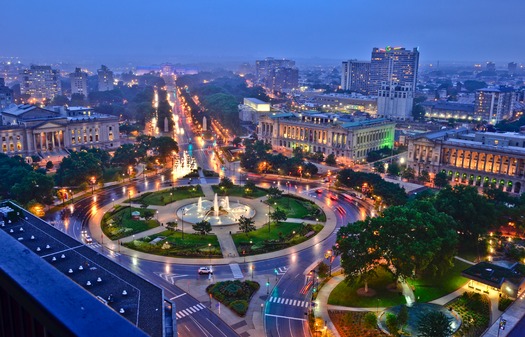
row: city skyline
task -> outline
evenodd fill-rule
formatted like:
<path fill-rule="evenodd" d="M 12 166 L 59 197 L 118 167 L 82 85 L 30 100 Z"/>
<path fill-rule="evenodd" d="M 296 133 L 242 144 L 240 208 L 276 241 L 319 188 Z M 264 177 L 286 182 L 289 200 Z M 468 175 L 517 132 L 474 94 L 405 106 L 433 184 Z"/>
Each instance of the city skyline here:
<path fill-rule="evenodd" d="M 448 61 L 467 62 L 495 61 L 500 68 L 501 62 L 522 61 L 525 48 L 518 43 L 525 24 L 519 17 L 522 10 L 507 10 L 524 5 L 517 0 L 508 1 L 506 6 L 491 7 L 489 0 L 460 2 L 444 1 L 438 4 L 422 5 L 413 0 L 407 0 L 390 3 L 360 1 L 349 3 L 303 1 L 300 8 L 295 2 L 281 3 L 274 1 L 244 3 L 236 0 L 187 2 L 180 3 L 161 1 L 147 7 L 138 1 L 127 2 L 125 7 L 118 3 L 104 3 L 100 1 L 72 4 L 62 0 L 47 4 L 31 0 L 23 3 L 11 2 L 4 4 L 5 13 L 22 13 L 29 24 L 20 24 L 18 15 L 7 15 L 0 24 L 0 28 L 9 31 L 1 44 L 2 57 L 19 57 L 30 63 L 49 62 L 103 63 L 109 61 L 156 63 L 163 62 L 249 61 L 269 56 L 290 58 L 300 60 L 320 60 L 369 59 L 372 47 L 403 46 L 407 48 L 420 47 L 422 62 Z M 53 13 L 53 25 L 46 13 Z M 38 27 L 38 37 L 33 27 Z"/>

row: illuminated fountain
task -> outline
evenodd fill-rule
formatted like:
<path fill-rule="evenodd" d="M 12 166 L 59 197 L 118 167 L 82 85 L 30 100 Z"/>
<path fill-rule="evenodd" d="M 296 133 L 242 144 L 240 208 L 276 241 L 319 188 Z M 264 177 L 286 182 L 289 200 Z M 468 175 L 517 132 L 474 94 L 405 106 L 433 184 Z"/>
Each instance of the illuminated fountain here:
<path fill-rule="evenodd" d="M 238 199 L 235 204 L 231 205 L 230 202 L 229 197 L 219 198 L 215 193 L 213 200 L 203 200 L 201 196 L 197 202 L 179 208 L 176 213 L 179 218 L 184 218 L 184 221 L 192 223 L 196 223 L 204 220 L 208 221 L 213 225 L 229 225 L 238 223 L 238 219 L 242 216 L 250 218 L 255 217 L 255 210 L 249 206 L 241 203 Z"/>
<path fill-rule="evenodd" d="M 173 179 L 181 178 L 185 176 L 198 168 L 195 160 L 193 157 L 189 156 L 187 151 L 184 151 L 181 156 L 174 160 L 172 172 Z"/>

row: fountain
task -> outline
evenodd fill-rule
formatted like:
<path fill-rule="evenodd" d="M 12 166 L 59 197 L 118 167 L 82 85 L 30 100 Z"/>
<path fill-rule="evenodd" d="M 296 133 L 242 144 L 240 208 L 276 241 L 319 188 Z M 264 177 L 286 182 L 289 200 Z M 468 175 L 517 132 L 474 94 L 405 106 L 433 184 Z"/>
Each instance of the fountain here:
<path fill-rule="evenodd" d="M 213 208 L 214 214 L 217 218 L 219 215 L 219 209 L 218 198 L 217 193 L 215 193 L 214 197 Z"/>
<path fill-rule="evenodd" d="M 174 159 L 172 173 L 175 179 L 181 178 L 190 173 L 197 168 L 196 162 L 195 162 L 194 158 L 189 155 L 187 151 L 184 151 L 181 155 Z"/>
<path fill-rule="evenodd" d="M 415 302 L 415 296 L 412 289 L 411 288 L 405 280 L 403 280 L 402 282 L 401 280 L 402 292 L 403 296 L 404 296 L 407 303 L 406 305 L 409 307 L 411 307 Z"/>
<path fill-rule="evenodd" d="M 202 213 L 202 197 L 199 197 L 197 207 L 197 211 L 198 213 Z"/>
<path fill-rule="evenodd" d="M 238 201 L 231 204 L 228 196 L 220 199 L 215 193 L 213 201 L 199 198 L 197 202 L 179 208 L 176 212 L 177 216 L 181 219 L 182 215 L 182 211 L 184 210 L 184 222 L 196 223 L 205 220 L 211 223 L 211 225 L 227 225 L 236 224 L 241 216 L 251 218 L 255 216 L 255 210 L 249 206 Z"/>

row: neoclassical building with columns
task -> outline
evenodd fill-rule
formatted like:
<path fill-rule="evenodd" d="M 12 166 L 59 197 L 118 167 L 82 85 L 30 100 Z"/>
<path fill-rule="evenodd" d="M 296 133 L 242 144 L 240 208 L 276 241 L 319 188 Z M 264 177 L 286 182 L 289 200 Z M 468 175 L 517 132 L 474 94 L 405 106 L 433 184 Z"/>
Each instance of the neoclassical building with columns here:
<path fill-rule="evenodd" d="M 439 172 L 445 172 L 451 181 L 481 187 L 493 186 L 508 192 L 519 194 L 525 192 L 525 134 L 517 133 L 472 132 L 465 128 L 449 130 L 444 130 L 422 134 L 409 139 L 407 165 L 413 168 L 417 176 L 424 170 L 428 171 L 432 179 Z"/>
<path fill-rule="evenodd" d="M 270 113 L 259 118 L 258 131 L 258 138 L 275 147 L 290 151 L 299 146 L 306 152 L 321 152 L 326 155 L 333 154 L 342 162 L 348 163 L 365 160 L 367 155 L 371 151 L 393 146 L 395 123 L 384 119 L 366 119 L 356 120 L 347 115 L 335 114 L 314 113 Z"/>
<path fill-rule="evenodd" d="M 0 129 L 0 152 L 9 155 L 20 155 L 24 157 L 34 155 L 67 154 L 66 150 L 78 150 L 83 147 L 92 148 L 114 149 L 120 146 L 118 117 L 95 113 L 92 108 L 76 107 L 69 108 L 59 107 L 43 108 L 33 105 L 12 105 L 0 113 L 2 122 Z"/>

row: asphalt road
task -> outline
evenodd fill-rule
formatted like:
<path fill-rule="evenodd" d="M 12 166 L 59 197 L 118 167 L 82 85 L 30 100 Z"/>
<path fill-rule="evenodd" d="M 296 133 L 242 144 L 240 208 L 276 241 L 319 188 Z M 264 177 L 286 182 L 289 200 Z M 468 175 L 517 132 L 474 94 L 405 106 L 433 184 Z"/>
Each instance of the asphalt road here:
<path fill-rule="evenodd" d="M 329 208 L 336 208 L 337 228 L 327 239 L 313 246 L 293 254 L 252 263 L 241 263 L 240 267 L 245 277 L 252 272 L 257 275 L 263 275 L 271 281 L 272 289 L 266 300 L 264 311 L 264 326 L 267 336 L 276 337 L 309 336 L 305 313 L 311 309 L 311 296 L 313 275 L 307 275 L 313 263 L 324 258 L 325 252 L 333 247 L 338 228 L 363 217 L 364 213 L 362 209 L 341 197 L 336 200 L 330 200 L 329 195 L 334 193 L 327 190 L 325 184 L 305 181 L 290 181 L 290 185 L 285 184 L 290 180 L 285 178 L 267 177 L 249 175 L 249 179 L 264 186 L 278 186 L 286 192 L 289 189 L 297 193 L 310 195 L 317 198 Z M 165 296 L 173 301 L 180 316 L 177 320 L 178 332 L 180 336 L 228 337 L 239 335 L 208 308 L 209 303 L 201 303 L 191 296 L 187 292 L 173 284 L 175 280 L 187 279 L 190 287 L 193 280 L 200 278 L 194 265 L 169 264 L 129 257 L 106 249 L 96 241 L 101 238 L 95 238 L 92 247 L 125 267 L 164 289 Z M 88 230 L 88 222 L 94 211 L 117 200 L 129 196 L 125 193 L 131 189 L 136 193 L 155 190 L 160 186 L 169 186 L 169 176 L 133 180 L 126 185 L 99 190 L 61 211 L 46 215 L 45 220 L 81 242 L 81 230 Z M 187 150 L 194 156 L 201 167 L 212 170 L 217 163 L 203 146 L 205 144 L 193 135 L 186 119 L 181 117 L 181 126 L 185 131 L 177 137 L 181 150 Z M 216 265 L 213 274 L 222 278 L 233 278 L 229 265 Z M 188 179 L 180 179 L 172 184 L 175 186 L 188 184 Z M 333 270 L 340 265 L 337 257 L 332 264 Z M 218 183 L 218 178 L 206 178 L 207 182 Z M 323 193 L 316 193 L 314 189 L 323 188 Z M 235 177 L 235 169 L 230 173 Z M 278 269 L 278 276 L 273 272 Z M 305 291 L 300 291 L 309 284 Z M 251 272 L 250 265 L 255 268 Z"/>

